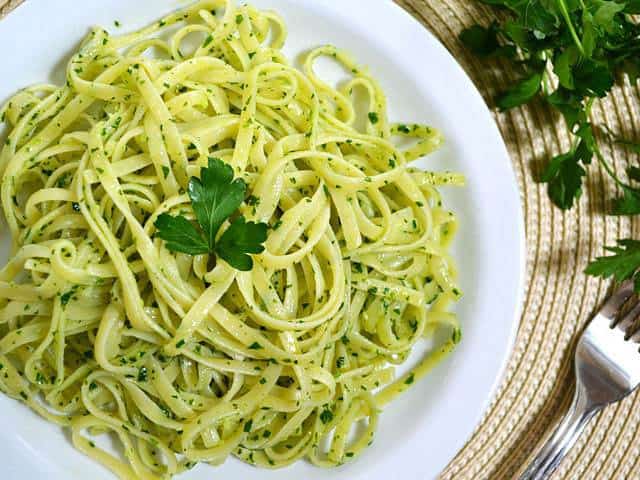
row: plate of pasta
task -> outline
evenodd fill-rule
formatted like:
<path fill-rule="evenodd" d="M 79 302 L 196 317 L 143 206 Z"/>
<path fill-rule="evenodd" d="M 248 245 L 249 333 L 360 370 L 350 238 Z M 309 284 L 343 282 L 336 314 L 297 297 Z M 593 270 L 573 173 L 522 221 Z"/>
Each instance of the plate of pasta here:
<path fill-rule="evenodd" d="M 104 0 L 88 2 L 32 0 L 0 22 L 0 43 L 14 50 L 0 65 L 0 200 L 4 217 L 0 236 L 0 408 L 6 427 L 0 431 L 2 471 L 8 478 L 183 479 L 225 478 L 332 479 L 435 478 L 470 436 L 498 382 L 513 340 L 524 271 L 524 235 L 517 183 L 504 145 L 482 98 L 456 62 L 428 32 L 393 2 L 260 0 L 240 4 L 230 0 Z"/>

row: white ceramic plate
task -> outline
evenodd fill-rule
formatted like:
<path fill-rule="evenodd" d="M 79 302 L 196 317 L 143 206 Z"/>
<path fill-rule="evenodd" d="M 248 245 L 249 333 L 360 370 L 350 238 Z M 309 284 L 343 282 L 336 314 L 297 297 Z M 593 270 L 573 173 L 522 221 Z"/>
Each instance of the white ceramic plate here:
<path fill-rule="evenodd" d="M 322 470 L 302 462 L 282 471 L 259 470 L 232 459 L 217 469 L 203 464 L 181 477 L 187 479 L 213 478 L 298 480 L 333 479 L 368 480 L 402 478 L 407 480 L 435 478 L 470 436 L 497 383 L 513 340 L 522 287 L 524 238 L 519 195 L 508 155 L 495 124 L 481 97 L 457 63 L 430 33 L 390 0 L 252 0 L 253 5 L 276 9 L 284 18 L 291 31 L 285 52 L 292 58 L 313 46 L 329 43 L 348 49 L 360 62 L 367 65 L 388 94 L 391 118 L 405 122 L 427 122 L 443 130 L 448 143 L 443 150 L 423 163 L 424 168 L 462 171 L 468 178 L 468 188 L 446 191 L 446 202 L 460 214 L 461 226 L 455 252 L 465 296 L 458 308 L 463 327 L 463 341 L 455 353 L 384 412 L 374 444 L 356 461 L 334 470 Z M 29 0 L 0 23 L 0 44 L 5 53 L 0 64 L 0 102 L 22 86 L 48 80 L 61 83 L 68 57 L 92 25 L 100 24 L 111 30 L 128 30 L 145 25 L 187 2 L 174 0 Z M 113 475 L 74 450 L 67 433 L 37 417 L 24 406 L 0 395 L 0 461 L 3 479 L 46 478 L 50 480 L 77 478 L 111 479 Z M 4 252 L 0 260 L 6 260 L 8 238 L 1 238 Z M 115 19 L 122 23 L 121 29 L 114 28 Z"/>

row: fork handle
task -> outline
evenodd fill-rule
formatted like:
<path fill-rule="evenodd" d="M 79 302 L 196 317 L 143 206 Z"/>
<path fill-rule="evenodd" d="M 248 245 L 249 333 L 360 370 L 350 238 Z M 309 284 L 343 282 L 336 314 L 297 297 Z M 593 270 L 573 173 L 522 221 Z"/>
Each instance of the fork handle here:
<path fill-rule="evenodd" d="M 543 480 L 548 479 L 574 444 L 588 422 L 598 409 L 593 406 L 588 399 L 585 390 L 578 386 L 574 395 L 571 407 L 551 437 L 546 441 L 523 474 L 519 478 L 519 480 Z"/>

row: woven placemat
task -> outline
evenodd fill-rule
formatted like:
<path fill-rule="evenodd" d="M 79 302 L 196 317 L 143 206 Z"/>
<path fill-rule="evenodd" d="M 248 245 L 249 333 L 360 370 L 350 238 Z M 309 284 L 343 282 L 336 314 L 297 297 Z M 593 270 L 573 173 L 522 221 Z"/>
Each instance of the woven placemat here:
<path fill-rule="evenodd" d="M 608 284 L 587 277 L 582 273 L 589 259 L 602 254 L 604 245 L 613 244 L 617 238 L 632 236 L 640 239 L 640 221 L 604 216 L 610 206 L 607 200 L 615 196 L 614 187 L 596 166 L 592 166 L 586 191 L 576 209 L 564 214 L 550 204 L 544 187 L 536 182 L 546 159 L 552 154 L 567 150 L 570 143 L 564 123 L 544 107 L 519 108 L 507 114 L 496 114 L 496 120 L 509 149 L 520 187 L 526 225 L 527 247 L 527 267 L 525 303 L 517 339 L 502 383 L 471 439 L 441 475 L 444 480 L 474 479 L 511 479 L 541 439 L 569 406 L 574 383 L 572 365 L 575 340 L 585 322 L 608 292 Z M 640 479 L 640 393 L 606 409 L 594 419 L 555 474 L 553 479 Z M 439 38 L 466 70 L 490 105 L 495 93 L 511 83 L 515 77 L 503 63 L 480 62 L 468 54 L 457 39 L 461 29 L 476 23 L 489 24 L 495 14 L 476 0 L 396 0 Z M 594 121 L 626 137 L 639 138 L 640 110 L 638 86 L 627 84 L 594 107 Z M 617 169 L 623 169 L 631 154 L 601 139 L 605 155 L 613 160 Z M 0 17 L 19 4 L 22 0 L 0 0 Z"/>
<path fill-rule="evenodd" d="M 0 0 L 0 18 L 4 16 L 5 15 L 19 4 L 24 0 Z"/>

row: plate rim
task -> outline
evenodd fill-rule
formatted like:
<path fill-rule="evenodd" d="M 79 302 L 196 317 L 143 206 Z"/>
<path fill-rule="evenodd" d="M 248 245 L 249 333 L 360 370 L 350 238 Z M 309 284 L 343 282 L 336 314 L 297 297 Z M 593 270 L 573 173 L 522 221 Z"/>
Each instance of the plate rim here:
<path fill-rule="evenodd" d="M 494 114 L 482 95 L 477 85 L 460 63 L 433 32 L 427 26 L 423 24 L 408 11 L 392 0 L 387 0 L 386 4 L 390 4 L 399 14 L 408 18 L 408 20 L 418 25 L 426 35 L 430 36 L 442 53 L 447 56 L 470 85 L 473 94 L 481 101 L 492 120 L 491 127 L 499 139 L 499 146 L 508 162 L 511 179 L 511 186 L 518 199 L 519 212 L 517 216 L 518 255 L 519 259 L 516 307 L 512 319 L 507 351 L 503 358 L 502 363 L 483 407 L 482 412 L 476 422 L 476 426 L 480 426 L 480 420 L 490 405 L 504 379 L 515 346 L 522 317 L 524 303 L 527 272 L 527 245 L 525 215 L 522 192 L 520 188 L 516 171 L 513 164 L 512 158 L 505 141 L 496 121 Z"/>

